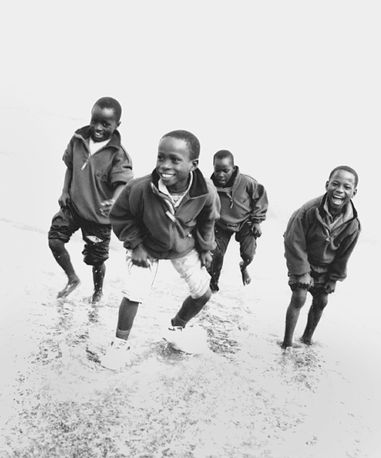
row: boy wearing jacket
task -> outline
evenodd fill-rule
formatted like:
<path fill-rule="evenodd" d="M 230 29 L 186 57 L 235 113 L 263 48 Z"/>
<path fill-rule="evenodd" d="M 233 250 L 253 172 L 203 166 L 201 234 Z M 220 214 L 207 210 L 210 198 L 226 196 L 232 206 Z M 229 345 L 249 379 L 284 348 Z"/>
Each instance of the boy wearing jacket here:
<path fill-rule="evenodd" d="M 131 181 L 122 192 L 111 210 L 110 217 L 113 230 L 127 250 L 129 269 L 122 300 L 120 305 L 116 336 L 102 362 L 103 365 L 112 369 L 118 369 L 126 363 L 127 342 L 138 308 L 151 284 L 155 265 L 159 259 L 169 259 L 179 274 L 186 282 L 190 292 L 177 313 L 171 320 L 170 332 L 173 336 L 181 334 L 187 323 L 198 314 L 210 298 L 209 277 L 206 268 L 211 263 L 211 250 L 215 249 L 214 228 L 215 219 L 219 217 L 219 203 L 217 194 L 212 184 L 205 180 L 198 167 L 198 161 L 200 146 L 198 139 L 190 132 L 178 130 L 164 134 L 159 143 L 156 167 L 152 174 Z"/>
<path fill-rule="evenodd" d="M 67 276 L 67 285 L 58 293 L 57 298 L 65 298 L 79 285 L 80 281 L 74 269 L 68 252 L 65 247 L 74 232 L 81 228 L 82 235 L 85 245 L 83 252 L 85 263 L 92 266 L 94 289 L 92 300 L 94 304 L 102 298 L 103 284 L 106 269 L 105 262 L 108 258 L 111 229 L 110 221 L 108 215 L 113 203 L 125 185 L 132 177 L 132 164 L 131 159 L 121 144 L 121 138 L 117 129 L 120 123 L 122 109 L 118 101 L 110 97 L 104 97 L 96 101 L 92 109 L 90 124 L 77 130 L 71 139 L 63 156 L 66 169 L 62 193 L 59 199 L 60 211 L 53 217 L 48 236 L 50 248 L 55 259 Z"/>
<path fill-rule="evenodd" d="M 217 247 L 213 253 L 213 260 L 209 272 L 211 276 L 210 288 L 214 292 L 219 290 L 218 283 L 226 251 L 232 234 L 240 245 L 240 254 L 241 258 L 240 267 L 243 285 L 250 284 L 251 280 L 246 267 L 252 262 L 257 246 L 256 239 L 261 236 L 262 232 L 260 224 L 265 220 L 268 206 L 267 194 L 263 186 L 250 176 L 240 173 L 239 166 L 235 166 L 233 154 L 227 150 L 221 150 L 216 152 L 213 159 L 214 171 L 211 178 L 217 189 L 221 204 L 220 219 L 216 222 L 215 233 Z"/>
<path fill-rule="evenodd" d="M 311 293 L 313 300 L 308 316 L 307 324 L 301 340 L 304 344 L 310 345 L 313 334 L 324 309 L 328 302 L 328 294 L 335 292 L 336 281 L 343 281 L 346 277 L 347 262 L 357 242 L 360 231 L 360 223 L 358 219 L 356 210 L 351 200 L 357 192 L 358 178 L 356 171 L 347 166 L 339 166 L 332 170 L 326 183 L 326 194 L 308 202 L 293 214 L 290 219 L 284 235 L 285 255 L 288 269 L 289 283 L 292 293 L 291 300 L 286 315 L 286 322 L 284 339 L 281 345 L 283 349 L 292 346 L 293 336 L 300 311 L 306 300 L 307 290 Z"/>

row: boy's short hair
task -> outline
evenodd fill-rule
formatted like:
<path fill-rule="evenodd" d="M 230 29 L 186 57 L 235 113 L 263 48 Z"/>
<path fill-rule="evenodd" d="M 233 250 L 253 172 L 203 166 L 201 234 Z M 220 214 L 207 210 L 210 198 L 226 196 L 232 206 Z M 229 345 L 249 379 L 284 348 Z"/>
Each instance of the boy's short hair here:
<path fill-rule="evenodd" d="M 102 97 L 95 102 L 94 106 L 98 106 L 102 109 L 104 108 L 111 109 L 114 111 L 116 118 L 117 121 L 119 122 L 121 118 L 122 112 L 122 108 L 119 102 L 115 99 L 111 97 Z"/>
<path fill-rule="evenodd" d="M 200 143 L 198 139 L 195 135 L 188 131 L 184 130 L 176 130 L 169 132 L 162 136 L 162 139 L 168 137 L 176 138 L 177 139 L 184 140 L 187 144 L 190 150 L 191 155 L 190 160 L 198 159 L 198 158 L 200 154 Z"/>
<path fill-rule="evenodd" d="M 213 157 L 213 163 L 218 159 L 222 159 L 229 158 L 231 161 L 233 166 L 234 164 L 234 157 L 232 153 L 228 150 L 220 150 L 216 152 Z"/>
<path fill-rule="evenodd" d="M 329 176 L 329 180 L 330 180 L 334 173 L 339 170 L 344 170 L 352 174 L 355 178 L 355 186 L 357 187 L 359 179 L 358 176 L 357 172 L 352 168 L 348 166 L 344 165 L 343 165 L 335 167 L 330 173 Z"/>

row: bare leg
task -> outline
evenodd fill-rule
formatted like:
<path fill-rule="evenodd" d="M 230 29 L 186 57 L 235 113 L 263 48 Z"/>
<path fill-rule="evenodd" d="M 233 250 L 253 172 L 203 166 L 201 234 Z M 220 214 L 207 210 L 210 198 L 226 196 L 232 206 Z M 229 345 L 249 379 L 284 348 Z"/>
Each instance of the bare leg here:
<path fill-rule="evenodd" d="M 252 263 L 255 253 L 257 244 L 254 236 L 251 231 L 250 225 L 248 223 L 244 223 L 240 230 L 236 235 L 236 239 L 240 245 L 240 255 L 242 260 L 239 264 L 242 278 L 242 282 L 244 286 L 251 284 L 251 278 L 247 270 L 248 265 Z"/>
<path fill-rule="evenodd" d="M 76 274 L 72 265 L 68 251 L 66 250 L 64 242 L 58 239 L 49 239 L 49 246 L 52 252 L 54 257 L 66 274 L 68 278 L 68 282 L 66 286 L 57 294 L 57 298 L 62 298 L 66 297 L 79 285 L 80 281 L 79 277 Z"/>
<path fill-rule="evenodd" d="M 206 293 L 202 296 L 198 298 L 193 298 L 189 296 L 185 299 L 180 309 L 176 315 L 171 321 L 173 326 L 178 326 L 185 327 L 189 320 L 190 320 L 199 313 L 204 306 L 209 300 L 211 296 L 211 291 L 209 288 Z"/>
<path fill-rule="evenodd" d="M 247 285 L 251 283 L 251 278 L 247 270 L 247 265 L 249 264 L 241 260 L 240 265 L 240 270 L 241 272 L 243 285 Z"/>
<path fill-rule="evenodd" d="M 102 297 L 103 293 L 103 285 L 106 269 L 105 263 L 101 263 L 103 264 L 93 266 L 92 271 L 93 275 L 94 291 L 92 298 L 92 302 L 93 304 L 99 302 Z"/>
<path fill-rule="evenodd" d="M 312 342 L 312 337 L 315 330 L 321 318 L 323 311 L 326 306 L 328 302 L 328 294 L 318 294 L 320 295 L 314 296 L 312 304 L 309 311 L 307 323 L 305 330 L 301 339 L 302 342 L 310 346 Z"/>
<path fill-rule="evenodd" d="M 305 303 L 307 294 L 307 290 L 299 288 L 292 292 L 291 300 L 287 310 L 286 316 L 285 333 L 283 342 L 281 346 L 284 349 L 288 347 L 292 346 L 294 332 L 301 309 Z"/>
<path fill-rule="evenodd" d="M 130 332 L 133 325 L 134 320 L 138 310 L 139 302 L 131 301 L 124 296 L 119 307 L 119 312 L 117 329 L 116 336 L 121 339 L 127 340 Z"/>
<path fill-rule="evenodd" d="M 210 284 L 210 288 L 213 293 L 219 291 L 219 287 L 218 284 L 224 260 L 224 256 L 226 252 L 232 233 L 224 230 L 216 226 L 215 231 L 216 244 L 217 244 L 216 248 L 213 252 L 213 258 L 211 266 L 207 269 L 211 277 Z"/>

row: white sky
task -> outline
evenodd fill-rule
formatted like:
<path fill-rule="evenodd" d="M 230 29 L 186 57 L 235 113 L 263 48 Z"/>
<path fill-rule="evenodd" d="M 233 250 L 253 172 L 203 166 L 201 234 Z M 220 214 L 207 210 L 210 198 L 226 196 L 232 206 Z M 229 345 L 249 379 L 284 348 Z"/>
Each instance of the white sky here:
<path fill-rule="evenodd" d="M 362 217 L 374 224 L 375 216 L 370 217 L 375 194 L 375 181 L 380 173 L 375 167 L 380 148 L 380 81 L 381 7 L 378 2 L 358 1 L 168 1 L 34 1 L 4 2 L 0 18 L 1 60 L 0 91 L 1 156 L 7 167 L 18 167 L 18 185 L 28 185 L 30 196 L 48 209 L 39 213 L 49 220 L 61 189 L 64 170 L 61 155 L 74 130 L 88 122 L 91 106 L 97 98 L 107 95 L 117 98 L 124 108 L 121 129 L 122 139 L 133 158 L 137 175 L 148 173 L 154 167 L 157 143 L 161 135 L 170 130 L 182 128 L 192 131 L 200 138 L 202 148 L 200 168 L 208 175 L 211 171 L 211 157 L 217 149 L 226 148 L 233 152 L 242 170 L 258 179 L 268 190 L 273 212 L 287 215 L 305 201 L 323 192 L 328 173 L 334 166 L 345 163 L 359 170 L 360 184 L 356 202 Z M 2 191 L 15 187 L 15 177 L 3 168 Z M 21 190 L 11 196 L 21 202 Z"/>

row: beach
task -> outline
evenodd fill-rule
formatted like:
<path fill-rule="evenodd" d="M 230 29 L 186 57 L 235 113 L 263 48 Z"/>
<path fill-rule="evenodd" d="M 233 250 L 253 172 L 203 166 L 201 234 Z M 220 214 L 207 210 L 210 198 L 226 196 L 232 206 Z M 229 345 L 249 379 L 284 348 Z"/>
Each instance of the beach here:
<path fill-rule="evenodd" d="M 199 355 L 182 354 L 171 349 L 161 337 L 186 293 L 186 288 L 168 261 L 161 262 L 155 282 L 147 302 L 140 307 L 131 337 L 132 355 L 129 365 L 120 372 L 111 371 L 99 365 L 99 359 L 113 336 L 123 283 L 124 253 L 118 241 L 113 239 L 107 269 L 105 295 L 99 306 L 89 303 L 92 289 L 90 269 L 81 260 L 82 240 L 76 235 L 68 246 L 82 283 L 65 301 L 56 300 L 56 294 L 66 281 L 48 250 L 46 231 L 20 222 L 1 220 L 2 239 L 18 243 L 4 243 L 1 276 L 4 281 L 2 308 L 0 358 L 2 362 L 0 427 L 1 431 L 0 456 L 80 457 L 280 457 L 377 457 L 380 451 L 378 443 L 380 395 L 378 308 L 374 300 L 363 303 L 363 293 L 357 286 L 364 283 L 367 275 L 362 267 L 375 248 L 370 240 L 362 239 L 353 260 L 348 280 L 337 286 L 316 333 L 315 345 L 284 351 L 280 349 L 285 311 L 289 297 L 279 221 L 273 216 L 263 225 L 263 236 L 258 242 L 257 255 L 250 270 L 253 280 L 251 286 L 241 286 L 237 243 L 230 244 L 221 279 L 221 289 L 194 321 L 207 332 L 209 351 Z M 301 335 L 308 308 L 307 304 L 301 314 L 296 334 Z M 360 307 L 367 312 L 358 314 Z"/>
<path fill-rule="evenodd" d="M 381 407 L 379 272 L 380 246 L 378 200 L 381 86 L 380 45 L 380 8 L 377 2 L 227 1 L 131 1 L 53 3 L 43 0 L 19 1 L 4 7 L 0 37 L 3 44 L 0 98 L 1 299 L 0 304 L 0 458 L 79 458 L 165 457 L 186 458 L 377 458 L 381 455 L 379 414 Z M 241 171 L 255 177 L 268 191 L 269 210 L 250 272 L 253 282 L 244 288 L 240 280 L 238 245 L 233 239 L 226 255 L 219 290 L 193 322 L 207 334 L 207 350 L 198 356 L 176 352 L 162 339 L 165 330 L 188 292 L 169 262 L 161 262 L 147 301 L 140 306 L 131 336 L 131 358 L 124 370 L 113 372 L 102 367 L 99 361 L 113 337 L 125 278 L 125 250 L 113 235 L 102 300 L 98 305 L 91 305 L 92 284 L 91 269 L 82 262 L 83 241 L 77 232 L 67 246 L 82 284 L 65 300 L 55 298 L 67 281 L 48 248 L 47 234 L 61 194 L 65 169 L 61 157 L 75 130 L 89 123 L 91 107 L 102 96 L 115 97 L 123 107 L 120 130 L 123 144 L 132 157 L 135 176 L 150 174 L 155 167 L 158 142 L 163 134 L 179 128 L 189 130 L 201 140 L 200 168 L 207 178 L 211 174 L 213 153 L 221 149 L 231 150 Z M 323 194 L 330 170 L 345 163 L 359 172 L 358 192 L 354 199 L 363 230 L 348 266 L 348 279 L 337 285 L 316 331 L 314 345 L 282 351 L 279 344 L 283 337 L 285 314 L 290 298 L 282 237 L 290 214 L 307 201 Z M 303 333 L 311 298 L 301 312 L 294 338 Z"/>

